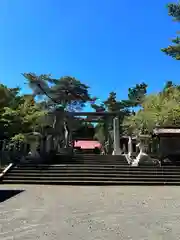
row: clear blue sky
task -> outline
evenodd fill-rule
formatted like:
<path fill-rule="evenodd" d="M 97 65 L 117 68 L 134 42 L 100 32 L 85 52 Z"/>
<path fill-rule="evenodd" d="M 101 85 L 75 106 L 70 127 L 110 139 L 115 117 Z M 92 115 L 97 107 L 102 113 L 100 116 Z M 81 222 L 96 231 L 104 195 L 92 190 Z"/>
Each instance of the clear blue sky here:
<path fill-rule="evenodd" d="M 128 88 L 143 81 L 149 84 L 149 92 L 159 91 L 163 87 L 165 80 L 172 80 L 177 83 L 179 80 L 179 62 L 172 59 L 161 52 L 159 48 L 166 47 L 170 42 L 170 38 L 175 36 L 175 33 L 178 29 L 178 24 L 173 22 L 168 15 L 166 7 L 167 1 L 163 0 L 145 1 L 139 0 L 135 1 L 107 0 L 0 0 L 0 81 L 9 86 L 15 86 L 20 85 L 26 93 L 28 87 L 23 85 L 25 81 L 21 74 L 22 72 L 50 73 L 55 77 L 66 75 L 74 76 L 90 86 L 92 94 L 102 99 L 106 98 L 110 91 L 116 91 L 120 99 L 126 98 Z"/>

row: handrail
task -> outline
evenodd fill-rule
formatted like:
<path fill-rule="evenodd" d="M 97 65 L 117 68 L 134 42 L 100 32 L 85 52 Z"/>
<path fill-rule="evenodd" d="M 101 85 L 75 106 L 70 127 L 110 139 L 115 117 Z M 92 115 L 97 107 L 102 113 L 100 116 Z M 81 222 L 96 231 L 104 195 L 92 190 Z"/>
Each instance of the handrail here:
<path fill-rule="evenodd" d="M 15 163 L 10 163 L 0 174 L 0 179 L 7 173 L 14 164 Z"/>

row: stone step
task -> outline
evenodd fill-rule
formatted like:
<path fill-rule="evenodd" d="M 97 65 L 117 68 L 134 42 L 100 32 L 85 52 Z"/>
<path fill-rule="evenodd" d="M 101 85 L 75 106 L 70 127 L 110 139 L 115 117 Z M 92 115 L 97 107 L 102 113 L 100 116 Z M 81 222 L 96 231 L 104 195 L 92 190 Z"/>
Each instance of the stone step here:
<path fill-rule="evenodd" d="M 83 165 L 86 167 L 91 167 L 89 166 L 95 167 L 97 166 L 98 168 L 101 164 L 101 166 L 106 166 L 106 167 L 114 165 L 115 166 L 129 167 L 131 165 L 127 165 L 125 164 L 120 162 L 119 164 L 119 162 L 112 164 L 114 163 L 109 163 L 105 162 L 107 163 L 96 162 L 92 163 L 82 162 L 77 163 L 71 162 L 65 162 L 61 164 L 62 168 L 64 166 L 74 166 L 72 165 L 79 167 Z M 30 167 L 34 167 L 35 169 L 35 165 L 33 164 L 28 166 L 24 166 L 26 165 L 22 166 L 22 168 L 28 167 L 26 168 Z M 40 167 L 40 165 L 37 165 L 37 167 Z M 61 168 L 59 167 L 57 165 L 57 169 L 58 168 Z M 56 168 L 56 167 L 50 167 L 52 168 Z M 19 164 L 18 167 L 20 166 Z M 46 167 L 45 165 L 44 168 Z"/>
<path fill-rule="evenodd" d="M 127 178 L 135 177 L 142 178 L 146 177 L 165 178 L 180 178 L 180 174 L 176 173 L 175 174 L 167 173 L 166 174 L 162 173 L 154 173 L 150 172 L 150 173 L 133 172 L 129 173 L 130 172 L 125 173 L 117 172 L 78 172 L 60 172 L 56 173 L 42 172 L 25 172 L 21 171 L 23 172 L 10 172 L 5 176 L 17 177 L 15 176 L 26 177 L 52 177 L 67 176 L 67 175 L 71 177 L 81 176 L 85 177 L 87 176 L 100 177 L 102 176 L 110 178 L 113 177 L 129 177 Z"/>
<path fill-rule="evenodd" d="M 126 169 L 134 171 L 141 170 L 149 170 L 158 171 L 167 170 L 174 171 L 172 170 L 180 171 L 180 167 L 172 166 L 165 166 L 161 167 L 151 166 L 140 166 L 134 167 L 127 165 L 123 165 L 118 163 L 114 164 L 89 164 L 83 163 L 85 164 L 61 164 L 57 165 L 39 164 L 38 165 L 32 164 L 26 164 L 18 165 L 13 169 L 41 169 L 39 168 L 46 169 L 58 169 L 69 168 L 84 169 L 86 168 L 91 169 L 89 168 L 96 169 L 102 169 L 106 168 L 110 169 L 115 168 Z"/>
<path fill-rule="evenodd" d="M 115 163 L 116 161 L 121 162 L 124 164 L 128 165 L 128 164 L 127 160 L 125 156 L 120 156 L 106 155 L 88 154 L 82 155 L 84 154 L 76 154 L 72 156 L 67 156 L 59 154 L 56 155 L 52 157 L 49 157 L 49 158 L 45 160 L 49 162 L 47 163 L 74 163 L 80 162 L 79 163 L 89 162 L 88 163 L 96 162 L 105 163 Z"/>
<path fill-rule="evenodd" d="M 125 157 L 121 157 L 115 156 L 116 157 L 110 156 L 106 156 L 104 157 L 103 155 L 95 156 L 84 156 L 80 155 L 80 156 L 73 157 L 70 159 L 83 159 L 98 160 L 113 160 L 111 161 L 116 160 L 122 160 L 120 161 L 125 160 L 127 159 Z"/>
<path fill-rule="evenodd" d="M 158 171 L 160 172 L 146 171 L 130 171 L 116 170 L 102 171 L 104 170 L 99 171 L 89 170 L 77 170 L 53 171 L 18 171 L 14 171 L 12 170 L 7 173 L 9 174 L 17 175 L 20 174 L 40 174 L 38 175 L 43 174 L 67 174 L 71 175 L 76 173 L 79 174 L 118 174 L 135 175 L 165 175 L 163 176 L 169 175 L 173 176 L 175 175 L 179 175 L 180 177 L 180 172 L 169 172 L 171 171 L 164 172 Z"/>
<path fill-rule="evenodd" d="M 114 161 L 110 160 L 105 161 L 103 160 L 86 160 L 78 159 L 76 160 L 59 160 L 61 161 L 57 160 L 59 161 L 55 163 L 58 164 L 112 164 L 110 165 L 114 164 L 118 164 L 116 163 L 123 165 L 129 165 L 127 161 L 113 160 Z"/>
<path fill-rule="evenodd" d="M 37 166 L 33 164 L 34 165 L 17 165 L 15 169 L 42 169 L 40 168 L 45 169 L 55 169 L 59 170 L 57 169 L 70 168 L 76 168 L 78 169 L 83 168 L 81 169 L 85 168 L 89 169 L 91 168 L 93 169 L 104 168 L 102 169 L 107 168 L 118 168 L 129 169 L 129 166 L 127 165 L 118 164 L 114 165 L 110 164 L 89 164 L 83 163 L 85 164 L 63 164 L 58 166 L 46 165 L 37 165 Z"/>
<path fill-rule="evenodd" d="M 160 168 L 135 168 L 137 167 L 131 168 L 127 167 L 123 167 L 120 165 L 118 166 L 105 166 L 107 167 L 101 166 L 91 166 L 93 167 L 87 166 L 80 166 L 82 167 L 74 166 L 65 166 L 56 168 L 52 167 L 22 167 L 12 168 L 11 171 L 17 172 L 22 171 L 26 171 L 24 172 L 31 171 L 50 171 L 54 172 L 63 171 L 97 171 L 97 172 L 101 171 L 106 172 L 111 171 L 115 171 L 134 172 L 176 172 L 180 174 L 180 169 L 176 169 Z"/>
<path fill-rule="evenodd" d="M 120 164 L 128 165 L 127 161 L 113 160 L 114 161 L 110 160 L 105 160 L 107 161 L 103 160 L 96 160 L 78 159 L 76 160 L 70 160 L 72 161 L 68 160 L 69 161 L 64 160 L 59 163 L 59 164 L 63 163 L 61 164 L 65 163 L 69 164 L 73 163 L 71 164 L 75 163 L 73 164 L 77 163 L 76 164 L 84 163 L 91 164 L 96 163 L 107 164 L 105 163 L 110 164 L 108 163 L 113 164 L 119 163 Z"/>
<path fill-rule="evenodd" d="M 151 176 L 147 177 L 147 176 L 141 178 L 138 176 L 127 176 L 129 177 L 114 176 L 108 177 L 110 176 L 94 176 L 90 175 L 88 176 L 84 175 L 78 176 L 70 176 L 72 175 L 64 176 L 54 176 L 50 177 L 44 176 L 29 176 L 23 175 L 25 176 L 18 176 L 20 175 L 15 176 L 7 175 L 5 178 L 5 180 L 10 179 L 17 181 L 15 180 L 21 179 L 26 181 L 27 180 L 40 180 L 38 181 L 45 180 L 69 180 L 69 181 L 73 180 L 84 181 L 82 180 L 91 181 L 97 181 L 101 180 L 106 181 L 112 180 L 110 181 L 138 181 L 162 181 L 160 182 L 168 181 L 172 182 L 173 181 L 180 181 L 180 176 L 178 177 L 174 177 L 170 176 L 169 178 L 164 176 L 162 176 L 158 178 L 155 176 Z"/>
<path fill-rule="evenodd" d="M 46 180 L 40 180 L 42 181 L 36 180 L 25 180 L 21 179 L 14 181 L 14 179 L 8 179 L 1 182 L 4 184 L 25 184 L 44 185 L 96 185 L 94 186 L 101 185 L 106 185 L 104 186 L 111 185 L 128 185 L 139 186 L 137 185 L 146 186 L 153 186 L 151 185 L 159 186 L 166 185 L 176 186 L 180 186 L 180 181 L 166 182 L 164 182 L 152 181 L 152 179 L 149 181 L 137 181 L 139 180 L 133 181 L 127 181 L 129 180 L 123 181 L 117 181 L 106 180 L 108 181 L 101 180 L 97 181 L 81 180 L 82 181 L 74 180 L 50 180 L 52 181 Z"/>
<path fill-rule="evenodd" d="M 123 160 L 127 158 L 124 156 L 117 156 L 109 155 L 111 156 L 105 155 L 78 155 L 76 156 L 72 156 L 73 159 L 106 159 L 104 160 L 108 159 L 112 159 L 112 160 L 116 159 Z"/>
<path fill-rule="evenodd" d="M 67 164 L 109 164 L 113 165 L 118 164 L 125 165 L 129 165 L 127 162 L 123 161 L 117 161 L 119 160 L 115 161 L 100 161 L 96 160 L 92 161 L 88 160 L 78 160 L 74 161 L 67 161 L 69 162 L 65 161 L 61 163 L 64 164 L 62 163 Z"/>

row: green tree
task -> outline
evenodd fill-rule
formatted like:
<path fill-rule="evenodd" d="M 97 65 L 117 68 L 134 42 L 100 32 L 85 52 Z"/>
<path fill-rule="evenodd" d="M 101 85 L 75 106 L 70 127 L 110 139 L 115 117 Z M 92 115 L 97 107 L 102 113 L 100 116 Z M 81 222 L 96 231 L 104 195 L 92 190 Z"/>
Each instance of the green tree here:
<path fill-rule="evenodd" d="M 115 112 L 119 115 L 120 125 L 120 132 L 122 132 L 121 124 L 125 115 L 129 114 L 129 112 L 125 105 L 122 101 L 118 101 L 117 98 L 116 93 L 114 92 L 110 92 L 108 98 L 104 101 L 98 105 L 96 104 L 92 104 L 92 108 L 95 109 L 96 112 L 107 112 L 112 113 L 110 112 Z M 105 121 L 102 122 L 102 121 L 98 123 L 95 127 L 95 133 L 94 138 L 98 140 L 102 145 L 104 147 L 106 143 L 107 140 L 111 141 L 113 128 L 113 116 L 109 115 L 108 117 L 101 117 L 101 119 Z"/>
<path fill-rule="evenodd" d="M 110 92 L 108 98 L 106 100 L 99 104 L 94 103 L 90 106 L 97 112 L 118 112 L 122 111 L 127 110 L 127 105 L 123 102 L 125 101 L 121 101 L 117 100 L 117 96 L 115 92 Z"/>
<path fill-rule="evenodd" d="M 3 116 L 5 112 L 7 109 L 11 109 L 15 111 L 19 104 L 21 104 L 23 100 L 22 96 L 19 95 L 20 89 L 18 88 L 9 88 L 6 86 L 2 84 L 0 86 L 0 139 L 8 138 L 9 134 L 7 127 L 8 123 L 7 120 L 6 122 Z"/>
<path fill-rule="evenodd" d="M 10 106 L 12 107 L 16 107 L 20 102 L 21 104 L 22 96 L 20 96 L 19 91 L 20 93 L 20 88 L 16 87 L 18 88 L 9 88 L 6 86 L 2 84 L 0 84 L 0 110 L 4 107 Z"/>
<path fill-rule="evenodd" d="M 170 56 L 175 59 L 178 60 L 180 60 L 180 40 L 179 36 L 178 36 L 177 37 L 171 40 L 172 43 L 173 44 L 165 48 L 160 49 L 163 51 L 161 52 L 163 52 L 169 56 Z M 180 20 L 180 2 L 176 2 L 178 3 L 172 3 L 167 5 L 168 9 L 168 13 L 173 19 L 175 21 L 179 22 Z M 178 35 L 179 35 L 179 33 L 177 33 Z"/>
<path fill-rule="evenodd" d="M 61 107 L 65 110 L 70 111 L 80 111 L 84 107 L 87 102 L 91 102 L 95 100 L 91 97 L 89 93 L 89 87 L 85 84 L 73 77 L 67 76 L 62 77 L 59 79 L 53 79 L 52 80 L 51 75 L 46 74 L 48 75 L 43 74 L 38 76 L 33 73 L 24 73 L 23 76 L 27 79 L 28 83 L 28 84 L 33 91 L 34 96 L 38 96 L 42 97 L 45 102 L 44 105 L 45 105 L 50 108 L 56 108 Z"/>
<path fill-rule="evenodd" d="M 163 92 L 171 88 L 172 87 L 174 87 L 174 85 L 172 81 L 167 81 L 165 84 L 164 89 L 163 87 Z"/>
<path fill-rule="evenodd" d="M 146 83 L 142 82 L 143 83 L 137 84 L 133 87 L 128 89 L 128 98 L 127 100 L 123 100 L 122 102 L 126 108 L 133 108 L 139 106 L 141 106 L 141 104 L 143 101 L 147 93 L 147 89 L 148 85 Z"/>
<path fill-rule="evenodd" d="M 15 136 L 16 134 L 34 132 L 32 131 L 39 130 L 41 126 L 41 118 L 47 113 L 44 111 L 42 111 L 33 99 L 33 97 L 28 96 L 24 96 L 24 101 L 15 108 L 10 107 L 12 106 L 4 107 L 1 113 L 1 123 L 3 123 L 4 131 L 8 133 L 8 138 Z"/>
<path fill-rule="evenodd" d="M 124 122 L 124 126 L 126 126 L 126 128 L 127 132 L 134 133 L 151 133 L 153 129 L 157 126 L 180 126 L 180 92 L 179 88 L 175 87 L 169 87 L 171 88 L 167 89 L 165 93 L 161 92 L 157 94 L 153 94 L 146 96 L 142 104 L 142 109 L 139 110 L 134 116 L 130 116 L 125 119 Z"/>
<path fill-rule="evenodd" d="M 147 93 L 147 89 L 148 85 L 146 83 L 142 82 L 143 83 L 137 84 L 133 87 L 128 89 L 128 99 L 126 100 L 117 100 L 117 97 L 115 92 L 110 92 L 108 98 L 100 104 L 99 105 L 93 104 L 92 106 L 96 111 L 105 112 L 115 112 L 119 113 L 120 133 L 123 133 L 126 128 L 124 128 L 123 122 L 125 117 L 134 116 L 134 113 L 133 108 L 141 105 L 143 102 L 145 98 Z M 96 132 L 95 136 L 100 142 L 104 142 L 103 131 L 105 136 L 105 128 L 106 128 L 105 124 L 101 123 L 100 123 L 96 126 L 95 131 Z M 112 132 L 113 126 L 113 118 L 110 118 L 107 124 L 108 124 L 108 128 L 110 132 Z"/>

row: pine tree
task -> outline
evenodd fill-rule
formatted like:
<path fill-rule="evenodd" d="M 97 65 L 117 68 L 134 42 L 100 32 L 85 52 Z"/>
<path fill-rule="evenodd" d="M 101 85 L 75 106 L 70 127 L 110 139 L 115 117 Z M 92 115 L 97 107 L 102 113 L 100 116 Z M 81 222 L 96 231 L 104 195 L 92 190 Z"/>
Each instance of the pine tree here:
<path fill-rule="evenodd" d="M 162 51 L 163 52 L 169 56 L 170 56 L 175 59 L 178 60 L 180 60 L 180 37 L 177 36 L 177 37 L 171 40 L 172 44 L 173 45 L 168 46 L 167 48 L 163 48 L 161 49 Z M 174 21 L 179 22 L 180 22 L 180 2 L 176 3 L 172 3 L 167 5 L 168 9 L 168 15 L 172 17 Z M 177 33 L 178 35 L 180 34 L 178 33 Z"/>

